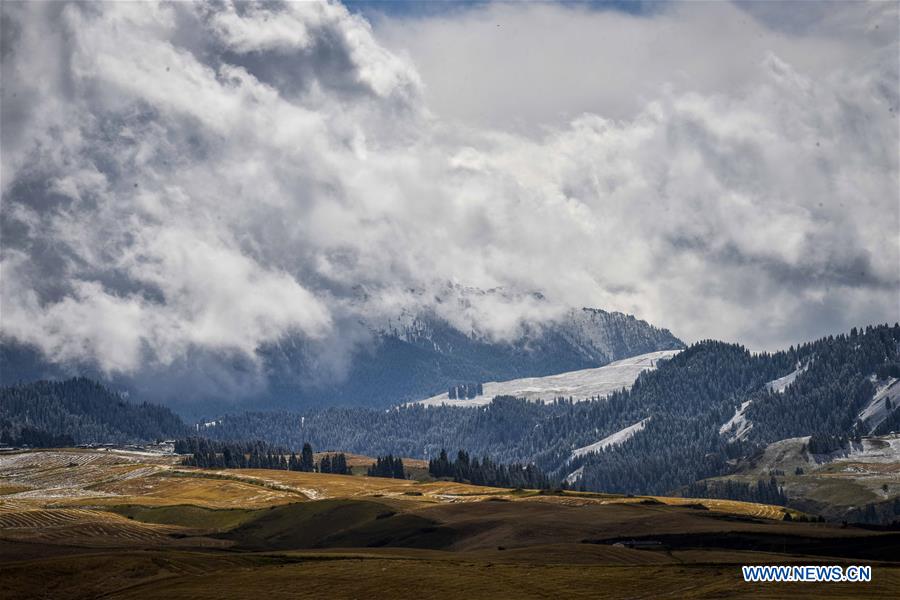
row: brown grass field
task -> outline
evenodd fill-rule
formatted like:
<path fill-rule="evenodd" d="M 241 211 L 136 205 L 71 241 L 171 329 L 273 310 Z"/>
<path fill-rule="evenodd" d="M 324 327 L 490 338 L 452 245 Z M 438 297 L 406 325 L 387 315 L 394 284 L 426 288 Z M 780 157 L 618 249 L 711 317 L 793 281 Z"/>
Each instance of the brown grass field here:
<path fill-rule="evenodd" d="M 176 457 L 112 451 L 58 450 L 0 454 L 0 598 L 89 598 L 247 598 L 272 600 L 283 598 L 705 598 L 900 598 L 900 532 L 876 531 L 830 524 L 783 521 L 783 507 L 729 501 L 564 492 L 552 493 L 471 486 L 465 484 L 261 470 L 205 470 L 180 466 Z M 872 583 L 750 584 L 741 579 L 741 564 L 872 564 Z M 363 467 L 367 457 L 353 457 L 354 466 Z"/>

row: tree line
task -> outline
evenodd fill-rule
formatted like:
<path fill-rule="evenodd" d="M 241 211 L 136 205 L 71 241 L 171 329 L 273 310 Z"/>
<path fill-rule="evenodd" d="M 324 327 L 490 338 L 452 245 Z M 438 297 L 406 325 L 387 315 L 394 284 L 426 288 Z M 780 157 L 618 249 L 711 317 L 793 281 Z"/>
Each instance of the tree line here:
<path fill-rule="evenodd" d="M 14 429 L 8 421 L 4 421 L 0 423 L 0 445 L 17 447 L 46 448 L 50 448 L 71 447 L 75 445 L 75 441 L 71 435 L 65 434 L 58 435 L 42 430 L 26 426 Z"/>
<path fill-rule="evenodd" d="M 767 481 L 761 479 L 754 484 L 736 481 L 730 479 L 722 481 L 705 481 L 695 482 L 687 486 L 683 494 L 684 497 L 695 498 L 717 498 L 784 506 L 787 505 L 788 499 L 784 492 L 783 488 L 779 486 L 774 476 Z"/>
<path fill-rule="evenodd" d="M 317 463 L 310 443 L 304 443 L 300 454 L 257 440 L 244 442 L 223 442 L 200 437 L 191 437 L 175 441 L 175 453 L 188 455 L 182 459 L 182 465 L 209 468 L 250 469 L 268 469 L 341 474 L 350 474 L 345 455 L 341 453 L 323 455 Z"/>
<path fill-rule="evenodd" d="M 448 387 L 448 399 L 472 399 L 483 394 L 483 383 L 469 383 L 467 384 L 459 384 Z"/>
<path fill-rule="evenodd" d="M 386 456 L 380 456 L 376 458 L 376 462 L 368 468 L 367 475 L 371 477 L 378 477 L 402 479 L 406 478 L 403 462 L 401 458 L 389 454 Z"/>
<path fill-rule="evenodd" d="M 226 415 L 211 434 L 222 439 L 258 437 L 290 447 L 307 440 L 316 445 L 365 454 L 434 458 L 442 448 L 455 447 L 505 463 L 533 464 L 553 478 L 561 479 L 583 467 L 575 487 L 596 491 L 644 494 L 666 494 L 698 480 L 729 474 L 735 461 L 752 455 L 776 440 L 807 435 L 855 437 L 861 433 L 856 417 L 875 392 L 870 376 L 889 375 L 900 359 L 900 325 L 883 325 L 852 330 L 848 335 L 832 336 L 776 353 L 752 353 L 740 345 L 708 340 L 697 342 L 651 372 L 642 373 L 630 390 L 617 391 L 601 401 L 576 403 L 564 398 L 545 404 L 509 397 L 496 397 L 490 405 L 474 408 L 405 406 L 387 411 L 355 408 L 332 408 L 301 414 L 286 412 Z M 624 443 L 593 454 L 572 457 L 572 451 L 610 435 L 651 416 L 644 430 Z M 752 400 L 745 414 L 753 426 L 745 440 L 735 440 L 729 431 L 721 435 L 719 429 L 746 400 Z M 799 368 L 795 382 L 779 393 L 765 385 Z M 895 408 L 879 431 L 899 427 L 900 414 Z"/>
<path fill-rule="evenodd" d="M 240 464 L 255 455 L 254 464 L 290 464 L 291 452 L 300 453 L 293 465 L 297 470 L 310 469 L 301 449 L 305 444 L 382 457 L 438 457 L 442 448 L 463 448 L 473 456 L 491 456 L 490 463 L 533 465 L 555 480 L 581 472 L 575 486 L 589 490 L 642 494 L 665 494 L 699 480 L 731 474 L 736 460 L 752 456 L 772 442 L 790 437 L 811 436 L 810 452 L 831 450 L 870 432 L 857 416 L 872 398 L 880 377 L 894 377 L 900 360 L 900 325 L 869 326 L 774 353 L 752 353 L 740 345 L 707 340 L 698 342 L 650 372 L 641 373 L 630 390 L 617 391 L 602 401 L 577 403 L 563 399 L 544 404 L 500 396 L 487 406 L 474 408 L 407 406 L 386 411 L 355 408 L 330 408 L 302 414 L 285 411 L 226 415 L 204 433 L 218 443 L 247 444 L 241 440 L 265 440 L 272 448 L 233 450 L 226 462 L 223 450 L 197 450 L 198 462 Z M 178 418 L 160 407 L 133 404 L 102 386 L 84 379 L 5 387 L 0 394 L 0 440 L 22 440 L 22 433 L 43 444 L 70 434 L 76 443 L 153 439 L 184 427 Z M 650 417 L 644 430 L 623 443 L 592 454 L 573 457 L 573 451 Z M 753 425 L 745 439 L 737 440 L 719 428 L 749 399 L 745 416 Z M 469 458 L 470 482 L 498 481 L 485 474 L 484 461 Z M 900 410 L 894 406 L 876 433 L 900 429 Z M 765 384 L 797 370 L 795 381 L 783 391 L 773 391 Z M 320 459 L 311 469 L 323 469 Z M 395 472 L 384 465 L 378 472 Z"/>
<path fill-rule="evenodd" d="M 439 455 L 429 461 L 429 474 L 436 478 L 451 478 L 457 482 L 496 487 L 540 489 L 550 489 L 551 481 L 542 471 L 532 464 L 524 465 L 517 463 L 508 465 L 498 464 L 485 455 L 480 461 L 474 457 L 470 458 L 469 452 L 459 450 L 454 460 L 450 460 L 446 451 L 442 449 Z"/>

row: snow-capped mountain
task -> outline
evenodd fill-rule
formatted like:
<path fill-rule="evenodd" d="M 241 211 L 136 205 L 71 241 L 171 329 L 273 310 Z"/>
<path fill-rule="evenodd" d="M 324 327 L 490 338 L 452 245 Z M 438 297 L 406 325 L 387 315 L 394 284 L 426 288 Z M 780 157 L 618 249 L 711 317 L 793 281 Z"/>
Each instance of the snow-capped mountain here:
<path fill-rule="evenodd" d="M 267 349 L 265 354 L 272 390 L 277 397 L 292 397 L 292 404 L 319 405 L 330 404 L 388 406 L 430 397 L 456 384 L 507 380 L 526 377 L 539 377 L 572 371 L 596 368 L 618 360 L 653 352 L 682 349 L 685 345 L 667 330 L 655 327 L 630 315 L 586 308 L 567 312 L 559 319 L 542 323 L 525 324 L 516 339 L 497 341 L 476 331 L 464 332 L 433 313 L 407 315 L 371 328 L 371 344 L 360 347 L 352 357 L 344 377 L 338 381 L 308 384 L 304 375 L 314 369 L 315 359 L 302 344 L 283 344 Z"/>
<path fill-rule="evenodd" d="M 253 408 L 280 408 L 301 409 L 329 406 L 389 406 L 429 397 L 457 384 L 543 376 L 599 367 L 615 361 L 647 353 L 682 349 L 685 345 L 666 329 L 660 329 L 630 315 L 587 308 L 567 311 L 555 319 L 522 323 L 514 337 L 498 340 L 475 326 L 466 332 L 430 310 L 415 314 L 406 311 L 394 318 L 357 323 L 346 337 L 353 338 L 341 347 L 332 340 L 321 344 L 290 335 L 257 349 L 258 367 L 239 361 L 220 361 L 215 371 L 220 379 L 237 382 L 254 377 L 254 387 L 227 394 L 230 403 L 240 399 Z M 167 377 L 138 381 L 119 376 L 114 383 L 117 389 L 132 390 L 134 395 L 192 410 L 216 413 L 226 394 L 213 391 L 204 398 L 200 385 L 183 375 L 191 369 L 180 364 L 178 374 L 180 385 L 154 386 L 154 382 Z M 62 377 L 80 374 L 104 380 L 103 373 L 49 364 L 34 350 L 5 340 L 0 346 L 0 366 L 7 381 Z M 186 397 L 199 398 L 187 407 L 182 400 Z M 179 397 L 167 398 L 174 386 Z"/>

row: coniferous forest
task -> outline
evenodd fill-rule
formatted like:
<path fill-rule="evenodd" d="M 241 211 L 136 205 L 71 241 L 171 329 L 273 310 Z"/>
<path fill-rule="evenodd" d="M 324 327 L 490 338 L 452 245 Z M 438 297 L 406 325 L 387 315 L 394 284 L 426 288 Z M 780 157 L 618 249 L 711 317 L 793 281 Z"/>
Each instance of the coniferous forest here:
<path fill-rule="evenodd" d="M 479 461 L 477 457 L 470 458 L 469 452 L 459 450 L 454 460 L 450 460 L 446 451 L 442 449 L 439 456 L 429 461 L 429 474 L 436 478 L 451 478 L 457 482 L 496 487 L 542 489 L 547 489 L 551 487 L 551 481 L 543 472 L 532 464 L 524 465 L 516 463 L 508 465 L 499 464 L 492 461 L 489 457 L 485 456 Z"/>
<path fill-rule="evenodd" d="M 262 441 L 238 442 L 222 442 L 199 437 L 191 437 L 175 441 L 175 453 L 187 455 L 182 460 L 183 465 L 210 468 L 247 469 L 269 469 L 338 474 L 350 474 L 345 453 L 326 454 L 316 463 L 311 445 L 305 442 L 299 455 L 284 448 L 276 447 Z"/>
<path fill-rule="evenodd" d="M 879 372 L 885 376 L 900 360 L 900 326 L 881 325 L 826 338 L 776 353 L 752 353 L 738 345 L 714 341 L 697 342 L 654 371 L 641 374 L 631 390 L 617 392 L 601 401 L 574 403 L 564 398 L 544 405 L 510 397 L 497 397 L 489 406 L 472 408 L 405 406 L 386 411 L 351 408 L 332 408 L 302 415 L 284 412 L 232 414 L 208 432 L 210 436 L 223 439 L 261 438 L 292 448 L 306 440 L 323 447 L 337 447 L 352 452 L 430 459 L 446 447 L 460 448 L 507 463 L 531 463 L 559 479 L 583 467 L 577 488 L 629 493 L 665 493 L 702 479 L 728 473 L 729 461 L 753 454 L 769 443 L 788 437 L 811 435 L 817 440 L 833 436 L 852 437 L 869 433 L 856 417 L 872 397 Z M 597 453 L 573 457 L 573 451 L 646 419 L 642 433 Z M 754 425 L 742 440 L 719 430 L 746 400 L 752 400 L 745 414 Z M 794 384 L 775 392 L 765 384 L 798 370 Z M 896 407 L 879 431 L 883 431 L 897 420 Z"/>
<path fill-rule="evenodd" d="M 171 439 L 187 435 L 188 427 L 170 409 L 146 402 L 132 403 L 125 397 L 90 379 L 80 377 L 61 381 L 39 381 L 0 388 L 0 442 L 12 445 L 53 446 L 89 443 L 119 443 Z"/>
<path fill-rule="evenodd" d="M 640 494 L 674 493 L 700 480 L 727 475 L 737 460 L 758 454 L 767 444 L 790 437 L 810 436 L 805 450 L 814 455 L 826 455 L 859 441 L 861 436 L 896 431 L 900 422 L 898 407 L 886 400 L 881 425 L 861 421 L 860 415 L 878 390 L 893 382 L 900 366 L 900 325 L 861 328 L 775 353 L 752 353 L 739 345 L 702 340 L 638 377 L 632 388 L 589 403 L 562 398 L 546 404 L 499 396 L 487 406 L 468 408 L 403 405 L 386 411 L 335 407 L 301 414 L 283 411 L 234 413 L 216 417 L 214 426 L 187 427 L 170 410 L 146 403 L 136 404 L 88 379 L 15 385 L 0 389 L 0 443 L 36 446 L 91 442 L 122 442 L 180 436 L 179 451 L 188 454 L 187 464 L 228 468 L 277 468 L 338 473 L 346 471 L 346 461 L 332 455 L 315 462 L 311 446 L 380 457 L 370 470 L 376 476 L 406 477 L 400 457 L 431 459 L 432 476 L 490 485 L 542 487 L 564 479 L 578 489 Z M 640 432 L 592 453 L 573 452 L 641 422 Z M 740 435 L 724 426 L 743 405 L 743 417 L 753 425 Z M 465 448 L 452 460 L 444 458 L 443 448 Z M 770 383 L 790 374 L 791 384 L 775 388 Z M 760 490 L 724 491 L 749 498 Z M 206 439 L 184 437 L 191 428 Z"/>

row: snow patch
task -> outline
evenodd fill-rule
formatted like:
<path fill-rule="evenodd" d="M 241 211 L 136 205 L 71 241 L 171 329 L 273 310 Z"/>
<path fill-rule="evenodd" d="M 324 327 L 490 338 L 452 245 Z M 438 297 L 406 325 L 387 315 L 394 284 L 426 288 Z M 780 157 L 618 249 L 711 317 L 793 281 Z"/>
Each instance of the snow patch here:
<path fill-rule="evenodd" d="M 783 393 L 795 380 L 799 375 L 806 371 L 808 365 L 800 366 L 798 365 L 796 369 L 790 373 L 782 377 L 769 382 L 764 385 L 771 391 L 777 393 Z"/>
<path fill-rule="evenodd" d="M 843 455 L 835 458 L 834 462 L 857 462 L 891 464 L 900 463 L 900 434 L 868 438 L 863 438 L 860 444 L 851 444 L 849 451 Z"/>
<path fill-rule="evenodd" d="M 890 414 L 897 407 L 900 402 L 900 380 L 894 378 L 891 378 L 876 387 L 876 392 L 873 396 L 872 400 L 866 405 L 858 415 L 858 419 L 863 422 L 869 432 L 874 431 Z M 891 408 L 889 409 L 886 401 L 890 402 Z"/>
<path fill-rule="evenodd" d="M 638 422 L 612 434 L 595 443 L 574 450 L 569 460 L 594 452 L 599 452 L 609 447 L 625 443 L 635 435 L 644 429 L 650 418 L 650 416 Z"/>
<path fill-rule="evenodd" d="M 46 499 L 48 500 L 55 499 L 88 498 L 105 497 L 116 497 L 120 494 L 96 490 L 90 490 L 78 487 L 57 487 L 51 488 L 25 491 L 9 495 L 5 497 L 16 499 Z"/>
<path fill-rule="evenodd" d="M 719 428 L 719 435 L 725 435 L 731 433 L 729 440 L 732 441 L 745 439 L 753 427 L 753 423 L 746 418 L 745 413 L 753 400 L 749 400 L 742 403 L 740 407 L 736 410 L 734 415 L 724 424 Z"/>
<path fill-rule="evenodd" d="M 489 404 L 495 396 L 508 395 L 526 399 L 530 401 L 552 401 L 558 397 L 572 398 L 576 401 L 585 401 L 595 398 L 604 398 L 616 391 L 630 388 L 641 372 L 655 369 L 661 361 L 669 359 L 681 350 L 666 350 L 641 355 L 617 361 L 601 367 L 568 372 L 544 377 L 523 378 L 499 382 L 487 382 L 483 384 L 483 394 L 470 399 L 458 399 L 450 400 L 446 392 L 416 403 L 428 406 L 438 406 L 443 405 L 459 407 L 483 406 Z"/>
<path fill-rule="evenodd" d="M 573 485 L 583 476 L 584 466 L 580 466 L 574 471 L 568 475 L 565 479 L 565 483 L 570 486 Z"/>

